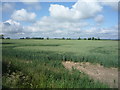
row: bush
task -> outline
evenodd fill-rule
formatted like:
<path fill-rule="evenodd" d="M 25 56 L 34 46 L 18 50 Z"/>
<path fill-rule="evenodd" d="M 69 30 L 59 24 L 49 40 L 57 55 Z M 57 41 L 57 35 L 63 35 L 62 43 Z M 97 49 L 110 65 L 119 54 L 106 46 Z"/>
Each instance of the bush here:
<path fill-rule="evenodd" d="M 85 37 L 84 40 L 87 40 Z"/>
<path fill-rule="evenodd" d="M 8 39 L 10 39 L 10 37 L 5 38 Z"/>
<path fill-rule="evenodd" d="M 88 38 L 88 40 L 91 40 L 91 38 Z"/>
<path fill-rule="evenodd" d="M 93 38 L 92 36 L 92 40 L 95 40 L 94 36 Z"/>
<path fill-rule="evenodd" d="M 100 40 L 99 36 L 98 39 L 99 40 Z"/>
<path fill-rule="evenodd" d="M 62 39 L 65 40 L 64 36 Z"/>
<path fill-rule="evenodd" d="M 30 37 L 26 37 L 26 39 L 30 39 Z"/>
<path fill-rule="evenodd" d="M 47 40 L 49 40 L 49 37 L 47 37 Z"/>
<path fill-rule="evenodd" d="M 79 40 L 81 40 L 80 36 L 78 39 Z"/>
<path fill-rule="evenodd" d="M 71 40 L 71 38 L 67 38 L 67 40 Z"/>

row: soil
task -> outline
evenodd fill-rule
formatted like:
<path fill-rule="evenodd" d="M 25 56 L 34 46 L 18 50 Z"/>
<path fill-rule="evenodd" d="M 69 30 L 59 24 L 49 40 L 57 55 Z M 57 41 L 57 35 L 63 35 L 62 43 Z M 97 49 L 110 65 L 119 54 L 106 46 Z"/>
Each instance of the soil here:
<path fill-rule="evenodd" d="M 62 63 L 66 69 L 71 70 L 73 69 L 71 68 L 74 68 L 80 71 L 80 72 L 84 72 L 86 74 L 90 76 L 90 78 L 95 79 L 93 80 L 98 80 L 103 83 L 107 84 L 111 87 L 109 88 L 118 88 L 118 68 L 110 68 L 104 67 L 99 64 L 93 64 L 88 62 L 84 62 L 78 63 L 80 62 L 75 63 L 77 62 L 65 61 L 67 62 L 62 62 Z"/>

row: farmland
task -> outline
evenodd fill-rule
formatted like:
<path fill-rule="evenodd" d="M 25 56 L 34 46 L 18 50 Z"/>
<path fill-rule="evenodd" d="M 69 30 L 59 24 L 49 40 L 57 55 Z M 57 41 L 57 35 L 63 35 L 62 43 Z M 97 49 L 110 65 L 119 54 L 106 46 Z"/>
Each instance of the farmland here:
<path fill-rule="evenodd" d="M 62 63 L 63 61 L 82 62 L 89 62 L 93 64 L 99 64 L 105 67 L 109 68 L 114 67 L 112 68 L 117 68 L 118 66 L 118 41 L 106 40 L 32 40 L 34 39 L 26 40 L 14 40 L 10 39 L 12 40 L 3 40 L 2 43 L 2 58 L 3 76 L 2 81 L 3 79 L 3 86 L 4 88 L 8 87 L 17 88 L 107 88 L 111 86 L 104 84 L 96 80 L 91 79 L 88 75 L 79 71 L 75 69 L 72 69 L 72 71 L 70 71 L 64 67 Z"/>

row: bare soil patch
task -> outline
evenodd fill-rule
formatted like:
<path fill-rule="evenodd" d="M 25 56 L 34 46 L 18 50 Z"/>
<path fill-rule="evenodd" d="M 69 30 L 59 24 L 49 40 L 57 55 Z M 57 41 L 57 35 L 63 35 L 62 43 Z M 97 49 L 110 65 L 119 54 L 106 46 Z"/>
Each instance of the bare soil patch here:
<path fill-rule="evenodd" d="M 80 62 L 82 63 L 77 62 L 77 63 L 69 61 L 65 61 L 67 62 L 62 62 L 62 63 L 66 69 L 71 70 L 73 69 L 71 68 L 74 68 L 80 71 L 81 72 L 83 72 L 90 76 L 90 78 L 95 79 L 93 80 L 98 80 L 103 83 L 107 84 L 112 88 L 118 88 L 118 68 L 108 68 L 104 67 L 99 64 L 94 64 L 87 62 Z"/>

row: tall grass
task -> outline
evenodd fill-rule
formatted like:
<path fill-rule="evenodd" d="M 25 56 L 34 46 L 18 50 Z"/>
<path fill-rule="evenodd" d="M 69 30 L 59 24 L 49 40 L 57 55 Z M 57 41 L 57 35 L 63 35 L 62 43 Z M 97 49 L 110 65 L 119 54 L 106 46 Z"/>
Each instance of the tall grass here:
<path fill-rule="evenodd" d="M 83 88 L 96 88 L 109 87 L 99 82 L 96 82 L 83 73 L 80 72 L 76 70 L 74 70 L 71 72 L 65 69 L 61 63 L 63 61 L 69 60 L 71 61 L 82 62 L 86 62 L 99 63 L 105 66 L 110 67 L 117 67 L 118 64 L 117 59 L 118 61 L 117 50 L 117 42 L 113 41 L 88 41 L 66 40 L 68 41 L 62 40 L 12 40 L 4 40 L 3 43 L 3 48 L 2 52 L 3 60 L 3 87 L 19 87 L 25 88 L 23 87 L 38 88 L 45 88 L 49 87 L 56 88 L 68 88 L 66 87 L 73 88 L 78 88 L 76 87 Z"/>
<path fill-rule="evenodd" d="M 28 59 L 19 59 L 15 57 L 3 57 L 3 89 L 4 87 L 17 88 L 107 88 L 108 86 L 101 83 L 93 80 L 91 79 L 86 75 L 85 74 L 78 71 L 74 70 L 71 72 L 70 72 L 64 68 L 59 60 L 44 60 L 44 61 L 40 59 L 31 59 L 27 64 Z M 31 61 L 33 62 L 30 62 Z M 5 69 L 7 70 L 4 70 Z"/>

